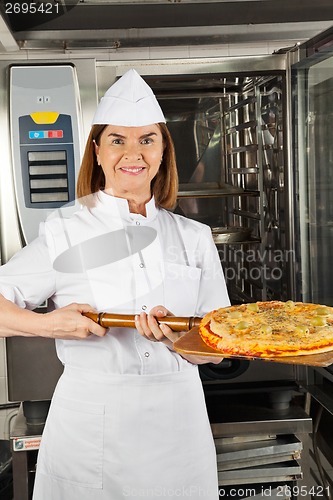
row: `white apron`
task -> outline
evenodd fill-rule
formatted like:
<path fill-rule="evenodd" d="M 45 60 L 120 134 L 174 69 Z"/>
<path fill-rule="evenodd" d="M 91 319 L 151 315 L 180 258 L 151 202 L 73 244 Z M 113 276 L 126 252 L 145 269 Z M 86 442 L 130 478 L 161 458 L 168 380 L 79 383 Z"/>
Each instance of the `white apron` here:
<path fill-rule="evenodd" d="M 90 374 L 80 369 L 66 368 L 56 390 L 48 417 L 38 458 L 38 472 L 35 484 L 33 500 L 90 500 L 94 499 L 113 500 L 147 498 L 183 498 L 218 500 L 216 455 L 205 405 L 202 386 L 195 366 L 183 371 L 165 374 L 147 375 L 112 375 Z"/>

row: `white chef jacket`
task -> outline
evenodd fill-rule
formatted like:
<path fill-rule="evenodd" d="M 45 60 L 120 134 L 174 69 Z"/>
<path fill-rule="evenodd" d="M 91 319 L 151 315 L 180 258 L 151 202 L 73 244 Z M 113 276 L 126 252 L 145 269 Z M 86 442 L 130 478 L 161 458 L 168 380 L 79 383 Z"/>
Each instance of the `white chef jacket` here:
<path fill-rule="evenodd" d="M 68 219 L 63 219 L 60 212 L 55 214 L 41 226 L 39 237 L 17 254 L 5 265 L 0 268 L 0 292 L 7 298 L 22 307 L 33 309 L 49 298 L 55 308 L 65 306 L 72 302 L 89 303 L 99 311 L 129 314 L 137 314 L 159 304 L 164 306 L 176 316 L 201 316 L 213 309 L 229 305 L 229 300 L 217 250 L 212 238 L 210 228 L 198 222 L 156 207 L 154 197 L 146 204 L 146 216 L 130 213 L 126 199 L 116 198 L 101 191 L 94 196 L 95 204 L 92 208 L 84 207 Z M 148 374 L 165 373 L 186 368 L 189 363 L 161 343 L 153 343 L 139 335 L 135 329 L 113 328 L 105 337 L 92 336 L 84 340 L 56 340 L 57 352 L 62 363 L 81 367 L 82 352 L 90 348 L 90 365 L 84 369 L 118 373 Z M 99 248 L 100 237 L 115 232 L 115 240 L 121 231 L 132 226 L 146 226 L 156 231 L 156 239 L 142 250 L 110 264 L 99 265 L 98 252 L 106 252 L 106 248 Z M 95 247 L 97 267 L 80 272 L 60 272 L 54 269 L 53 264 L 60 255 L 76 246 L 95 239 L 97 243 Z"/>
<path fill-rule="evenodd" d="M 91 336 L 83 340 L 56 340 L 57 353 L 65 368 L 55 390 L 39 450 L 33 500 L 98 500 L 150 498 L 190 497 L 194 500 L 218 500 L 216 454 L 197 368 L 162 343 L 149 341 L 132 328 L 110 328 L 104 337 Z M 149 310 L 160 303 L 177 316 L 200 316 L 212 309 L 230 305 L 219 258 L 209 227 L 156 207 L 153 197 L 146 205 L 146 217 L 130 213 L 127 201 L 100 192 L 93 196 L 94 206 L 83 208 L 67 219 L 61 218 L 61 210 L 43 224 L 39 237 L 0 268 L 0 292 L 20 306 L 32 309 L 49 298 L 52 307 L 58 308 L 73 302 L 89 303 L 99 311 L 133 314 Z"/>

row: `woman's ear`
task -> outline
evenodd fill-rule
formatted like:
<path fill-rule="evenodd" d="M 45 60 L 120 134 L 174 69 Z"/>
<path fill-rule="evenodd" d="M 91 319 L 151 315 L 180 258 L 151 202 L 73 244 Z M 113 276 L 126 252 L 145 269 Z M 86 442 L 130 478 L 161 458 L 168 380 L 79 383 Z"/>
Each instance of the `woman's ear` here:
<path fill-rule="evenodd" d="M 94 148 L 96 156 L 98 153 L 99 147 L 96 142 L 94 138 L 93 140 Z"/>
<path fill-rule="evenodd" d="M 96 139 L 93 139 L 94 149 L 97 161 L 97 164 L 100 165 L 99 154 L 99 147 L 95 140 Z"/>

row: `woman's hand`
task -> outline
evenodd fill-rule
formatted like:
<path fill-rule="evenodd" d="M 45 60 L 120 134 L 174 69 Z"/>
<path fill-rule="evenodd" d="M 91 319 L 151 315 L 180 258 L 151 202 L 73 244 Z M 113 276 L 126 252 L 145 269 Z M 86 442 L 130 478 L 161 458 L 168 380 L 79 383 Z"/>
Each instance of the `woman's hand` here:
<path fill-rule="evenodd" d="M 135 316 L 135 323 L 138 333 L 149 340 L 155 342 L 162 342 L 170 348 L 172 349 L 174 342 L 184 335 L 187 331 L 179 332 L 174 332 L 167 325 L 158 323 L 158 319 L 167 316 L 175 316 L 163 306 L 159 305 L 154 307 L 148 314 L 144 313 Z M 202 356 L 181 354 L 181 356 L 188 361 L 194 364 L 203 364 L 208 363 L 219 364 L 223 359 L 223 357 Z"/>
<path fill-rule="evenodd" d="M 158 305 L 151 309 L 148 315 L 144 312 L 139 315 L 135 315 L 135 325 L 137 330 L 139 334 L 151 341 L 155 342 L 159 341 L 165 343 L 168 347 L 172 347 L 173 342 L 174 342 L 180 337 L 180 333 L 172 331 L 167 325 L 161 324 L 158 323 L 158 319 L 167 316 L 174 316 L 171 312 L 167 310 L 164 306 Z"/>
<path fill-rule="evenodd" d="M 41 333 L 42 336 L 60 339 L 77 340 L 86 338 L 93 334 L 101 337 L 105 335 L 106 329 L 102 327 L 90 319 L 82 315 L 82 313 L 89 312 L 97 312 L 88 304 L 81 304 L 73 303 L 69 305 L 41 315 L 41 327 L 43 331 Z"/>

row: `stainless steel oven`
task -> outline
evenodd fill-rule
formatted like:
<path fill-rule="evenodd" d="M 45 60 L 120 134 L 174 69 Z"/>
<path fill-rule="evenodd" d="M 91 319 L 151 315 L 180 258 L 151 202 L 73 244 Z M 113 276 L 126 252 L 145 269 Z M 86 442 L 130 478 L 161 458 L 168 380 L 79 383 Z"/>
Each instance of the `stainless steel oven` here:
<path fill-rule="evenodd" d="M 167 76 L 149 79 L 162 105 L 175 143 L 180 176 L 180 187 L 177 212 L 211 225 L 223 266 L 232 303 L 291 298 L 290 268 L 293 263 L 289 250 L 290 244 L 288 231 L 290 210 L 287 193 L 289 171 L 286 151 L 288 147 L 286 72 L 278 57 L 270 60 L 266 68 L 259 71 L 241 68 L 235 73 L 227 73 L 227 63 L 224 72 L 197 75 Z M 226 239 L 218 237 L 229 233 L 233 236 Z"/>

